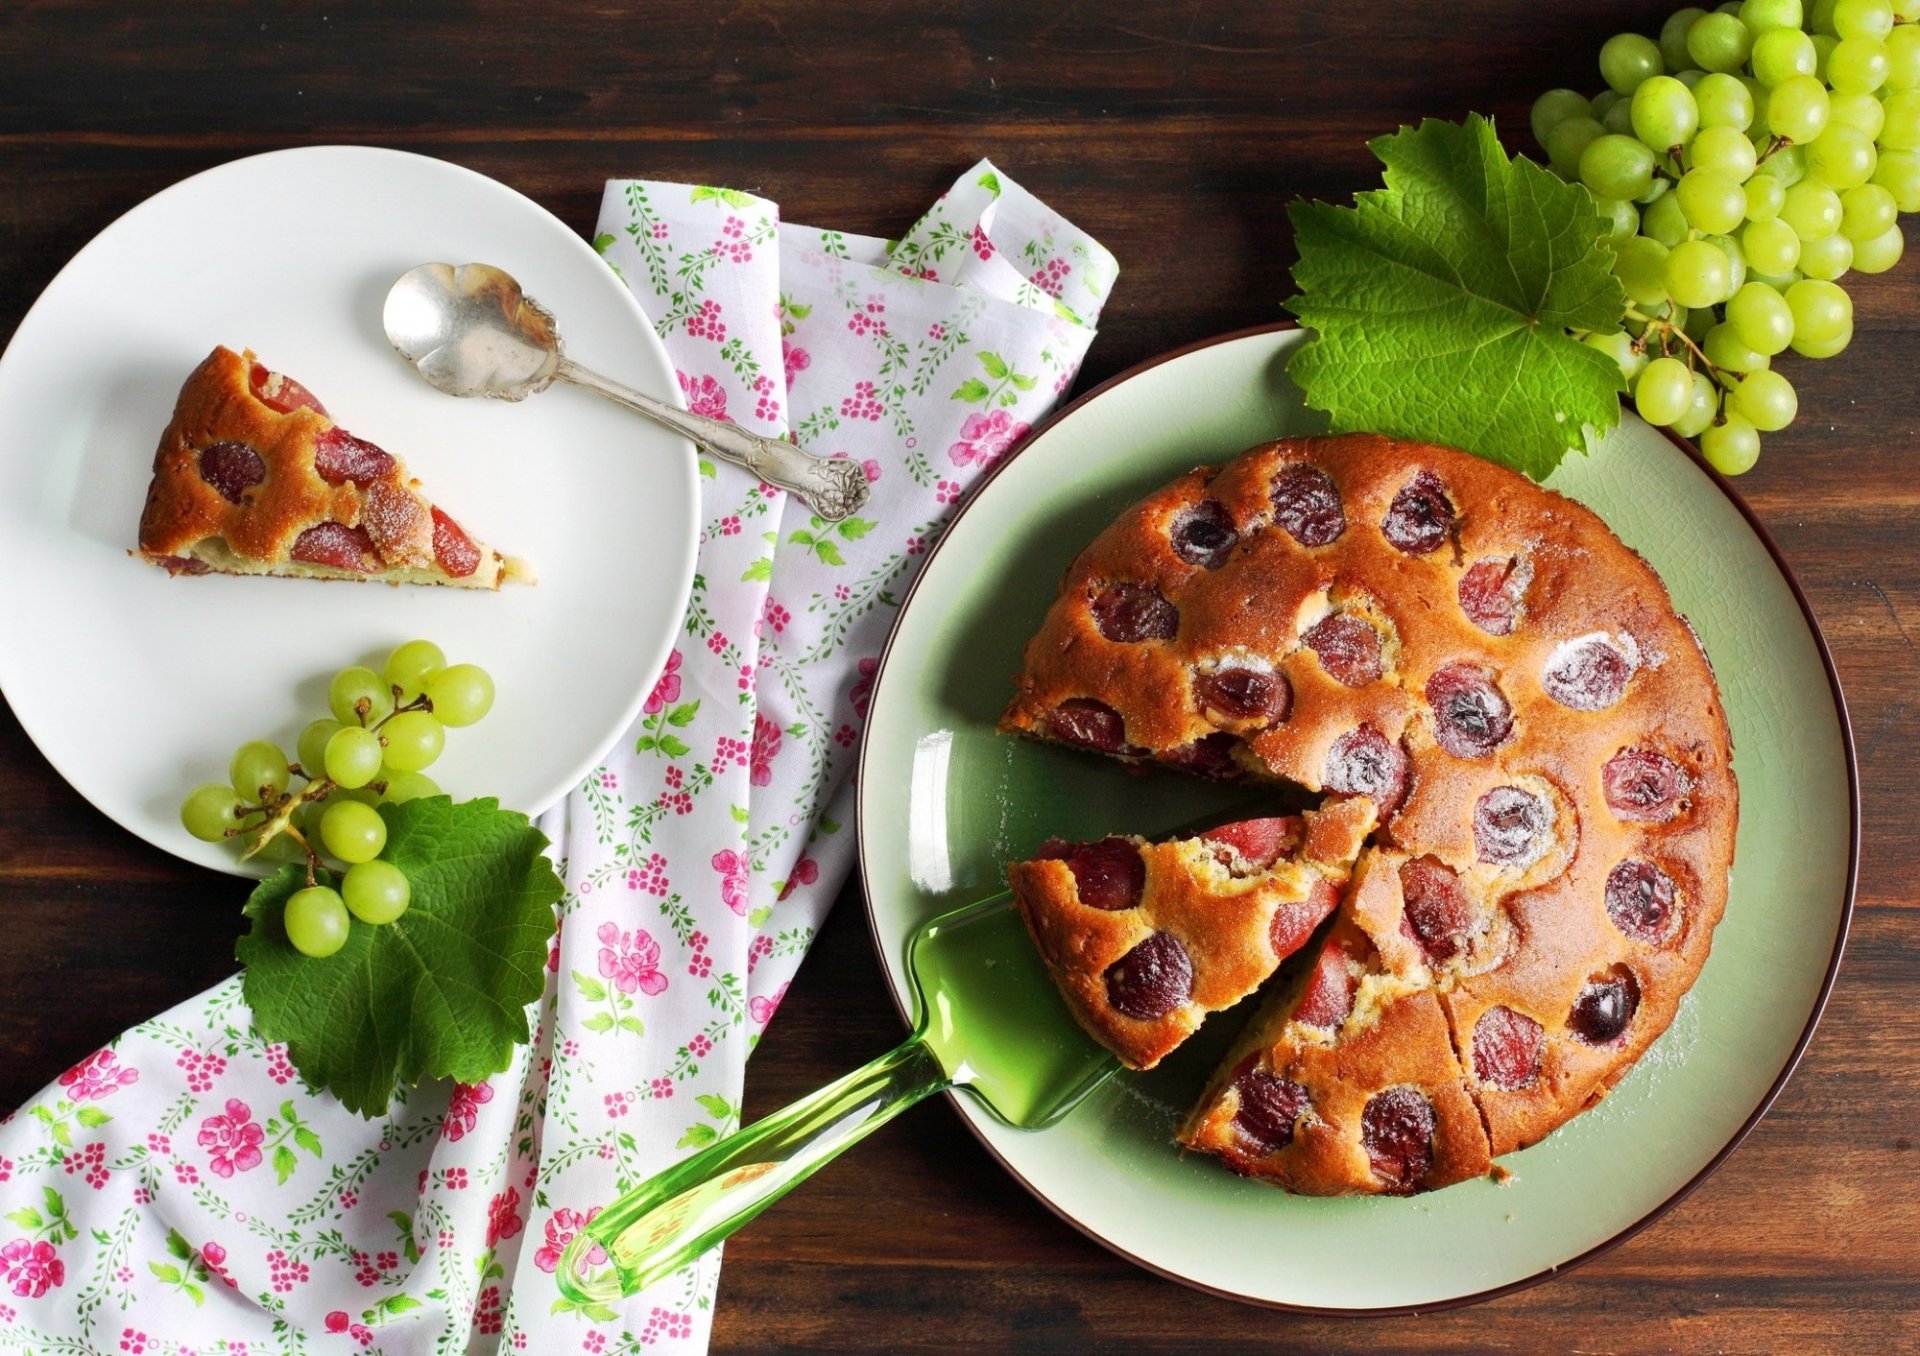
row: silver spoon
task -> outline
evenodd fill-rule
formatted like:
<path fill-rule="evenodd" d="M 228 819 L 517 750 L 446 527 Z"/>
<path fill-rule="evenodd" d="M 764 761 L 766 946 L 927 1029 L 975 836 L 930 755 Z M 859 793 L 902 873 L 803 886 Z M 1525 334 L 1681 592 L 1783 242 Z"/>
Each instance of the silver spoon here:
<path fill-rule="evenodd" d="M 526 294 L 512 276 L 490 265 L 429 263 L 411 269 L 394 283 L 385 300 L 382 320 L 391 343 L 437 389 L 459 397 L 482 396 L 517 401 L 548 388 L 556 379 L 583 386 L 685 437 L 711 456 L 743 467 L 764 482 L 797 495 L 817 516 L 830 521 L 845 519 L 866 503 L 869 488 L 860 464 L 848 459 L 817 459 L 791 443 L 762 436 L 731 423 L 686 412 L 598 374 L 565 357 L 553 315 Z"/>

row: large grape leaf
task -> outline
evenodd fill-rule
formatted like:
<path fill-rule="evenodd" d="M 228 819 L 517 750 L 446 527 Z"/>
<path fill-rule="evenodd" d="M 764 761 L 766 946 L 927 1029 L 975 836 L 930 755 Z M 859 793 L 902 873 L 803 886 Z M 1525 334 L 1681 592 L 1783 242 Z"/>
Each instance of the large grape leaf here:
<path fill-rule="evenodd" d="M 1363 430 L 1457 446 L 1542 480 L 1570 449 L 1585 450 L 1586 428 L 1602 432 L 1617 422 L 1624 381 L 1613 359 L 1567 335 L 1566 329 L 1612 330 L 1623 316 L 1624 299 L 1591 194 L 1526 160 L 1507 158 L 1488 119 L 1471 114 L 1462 125 L 1432 119 L 1369 143 L 1385 167 L 1385 188 L 1356 195 L 1354 208 L 1298 200 L 1289 208 L 1300 256 L 1292 274 L 1301 293 L 1285 303 L 1316 335 L 1295 353 L 1288 370 L 1311 405 L 1328 412 L 1337 431 Z"/>
<path fill-rule="evenodd" d="M 407 913 L 384 927 L 354 922 L 344 948 L 327 958 L 310 958 L 294 950 L 284 931 L 284 903 L 305 881 L 304 867 L 287 866 L 256 888 L 244 909 L 253 926 L 235 948 L 246 969 L 243 992 L 262 1037 L 287 1043 L 290 1060 L 308 1081 L 331 1090 L 347 1107 L 369 1117 L 385 1113 L 397 1082 L 442 1076 L 470 1083 L 507 1068 L 514 1046 L 529 1040 L 526 1006 L 540 997 L 561 885 L 544 853 L 549 841 L 521 814 L 504 811 L 490 798 L 456 805 L 445 795 L 378 806 L 389 832 L 383 856 L 408 875 L 412 898 Z"/>

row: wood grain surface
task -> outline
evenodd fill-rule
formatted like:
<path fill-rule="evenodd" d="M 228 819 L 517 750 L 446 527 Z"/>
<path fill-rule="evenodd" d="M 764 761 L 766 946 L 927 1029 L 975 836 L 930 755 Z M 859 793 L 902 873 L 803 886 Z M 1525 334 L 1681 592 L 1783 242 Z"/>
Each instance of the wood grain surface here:
<path fill-rule="evenodd" d="M 0 336 L 83 243 L 127 208 L 188 174 L 248 153 L 299 144 L 367 141 L 445 157 L 507 182 L 587 232 L 606 176 L 644 176 L 735 185 L 775 198 L 789 219 L 874 233 L 897 232 L 962 168 L 986 154 L 1113 249 L 1124 269 L 1082 388 L 1175 344 L 1277 318 L 1293 256 L 1283 208 L 1293 195 L 1342 196 L 1377 179 L 1364 140 L 1420 117 L 1492 112 L 1521 146 L 1531 97 L 1552 85 L 1597 88 L 1597 47 L 1621 27 L 1656 32 L 1667 5 L 1480 0 L 1410 6 L 1378 0 L 1082 3 L 481 3 L 94 3 L 10 0 L 0 6 Z M 1920 707 L 1920 257 L 1879 278 L 1851 280 L 1859 337 L 1838 360 L 1794 366 L 1803 415 L 1739 485 L 1783 547 L 1824 626 L 1850 700 L 1863 784 L 1864 846 L 1852 943 L 1828 1013 L 1797 1075 L 1745 1147 L 1664 1221 L 1575 1273 L 1468 1310 L 1411 1318 L 1333 1321 L 1269 1313 L 1205 1296 L 1137 1271 L 1059 1221 L 1002 1173 L 943 1105 L 893 1125 L 728 1245 L 715 1350 L 930 1351 L 1549 1350 L 1920 1351 L 1920 889 L 1915 727 Z M 0 1107 L 11 1107 L 117 1031 L 229 974 L 241 888 L 138 842 L 94 811 L 48 766 L 9 712 L 0 721 Z M 894 1043 L 902 1032 L 875 963 L 858 893 L 849 888 L 751 1066 L 748 1112 L 767 1111 Z M 315 214 L 351 215 L 360 203 L 314 201 Z M 37 645 L 0 618 L 0 645 Z"/>

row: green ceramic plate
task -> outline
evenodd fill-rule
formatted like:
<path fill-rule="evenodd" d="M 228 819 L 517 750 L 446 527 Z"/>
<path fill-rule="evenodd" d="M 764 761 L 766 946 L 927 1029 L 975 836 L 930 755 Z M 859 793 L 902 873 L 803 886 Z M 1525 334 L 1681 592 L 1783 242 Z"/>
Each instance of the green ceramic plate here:
<path fill-rule="evenodd" d="M 1516 1176 L 1504 1187 L 1482 1179 L 1411 1199 L 1306 1199 L 1233 1177 L 1206 1157 L 1183 1158 L 1170 1144 L 1174 1126 L 1240 1018 L 1222 1017 L 1154 1073 L 1113 1078 L 1059 1124 L 1033 1133 L 1008 1128 L 967 1097 L 955 1101 L 977 1135 L 1020 1182 L 1079 1229 L 1145 1267 L 1208 1290 L 1267 1304 L 1344 1311 L 1434 1308 L 1527 1284 L 1622 1240 L 1679 1198 L 1733 1149 L 1783 1084 L 1812 1030 L 1838 964 L 1851 904 L 1857 821 L 1851 751 L 1843 704 L 1814 623 L 1771 546 L 1731 492 L 1665 436 L 1629 415 L 1593 458 L 1570 457 L 1550 484 L 1590 506 L 1659 570 L 1714 661 L 1732 725 L 1742 810 L 1732 897 L 1709 962 L 1669 1030 L 1606 1102 L 1531 1149 L 1501 1160 Z M 924 568 L 897 626 L 873 694 L 861 773 L 860 844 L 872 925 L 898 1002 L 911 1003 L 902 947 L 917 921 L 1003 887 L 1003 865 L 1049 837 L 1161 831 L 1260 797 L 1168 774 L 1134 775 L 1099 759 L 1004 738 L 993 731 L 1025 641 L 1037 627 L 1068 561 L 1124 506 L 1179 472 L 1277 436 L 1318 430 L 1283 370 L 1299 332 L 1280 328 L 1216 340 L 1137 369 L 1078 402 L 1004 466 L 965 508 Z M 1042 1020 L 1071 1025 L 1063 1005 L 1010 994 Z"/>

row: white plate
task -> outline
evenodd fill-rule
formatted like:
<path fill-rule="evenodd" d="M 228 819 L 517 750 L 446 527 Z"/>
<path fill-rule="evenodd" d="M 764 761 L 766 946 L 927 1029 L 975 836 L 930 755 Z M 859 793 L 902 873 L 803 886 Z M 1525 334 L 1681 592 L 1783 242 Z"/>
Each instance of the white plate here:
<path fill-rule="evenodd" d="M 675 633 L 690 583 L 696 547 L 697 480 L 691 445 L 584 391 L 556 389 L 519 404 L 450 398 L 430 388 L 391 350 L 381 327 L 381 303 L 392 280 L 421 261 L 485 261 L 504 267 L 557 316 L 571 355 L 662 399 L 680 400 L 667 354 L 632 296 L 576 232 L 527 198 L 475 172 L 418 155 L 361 147 L 322 147 L 272 153 L 220 166 L 160 193 L 109 226 L 58 275 L 19 327 L 0 366 L 0 688 L 41 752 L 98 809 L 151 843 L 193 862 L 237 872 L 229 847 L 196 842 L 178 824 L 178 802 L 196 783 L 222 780 L 233 748 L 252 737 L 291 743 L 304 723 L 325 714 L 324 682 L 342 665 L 378 661 L 396 643 L 421 635 L 494 674 L 499 698 L 486 721 L 451 734 L 432 776 L 456 796 L 485 795 L 537 815 L 578 783 L 633 719 Z M 245 349 L 309 386 L 344 426 L 401 456 L 430 496 L 478 536 L 534 564 L 540 583 L 490 594 L 437 588 L 211 576 L 174 578 L 131 557 L 155 447 L 185 376 L 219 344 Z"/>

